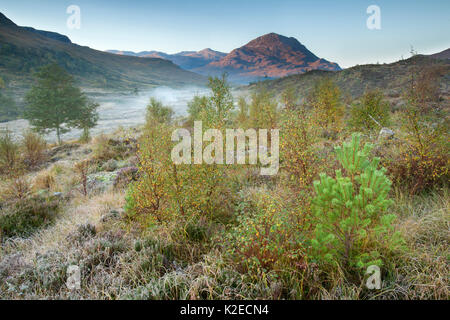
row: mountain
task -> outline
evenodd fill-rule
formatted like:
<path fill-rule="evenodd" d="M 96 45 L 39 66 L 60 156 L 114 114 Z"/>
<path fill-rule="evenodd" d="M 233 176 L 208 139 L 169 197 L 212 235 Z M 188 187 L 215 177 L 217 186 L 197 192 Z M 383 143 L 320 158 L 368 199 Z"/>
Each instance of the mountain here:
<path fill-rule="evenodd" d="M 37 30 L 29 27 L 18 26 L 0 12 L 0 74 L 7 84 L 7 89 L 17 92 L 24 90 L 30 86 L 34 72 L 44 65 L 55 62 L 59 64 L 72 74 L 80 85 L 92 88 L 121 89 L 126 90 L 137 88 L 153 87 L 162 85 L 171 86 L 193 85 L 197 84 L 202 85 L 207 81 L 202 76 L 182 69 L 172 62 L 158 58 L 144 58 L 113 54 L 99 51 L 72 43 L 68 37 L 53 32 Z"/>
<path fill-rule="evenodd" d="M 241 47 L 234 50 L 220 60 L 212 62 L 205 66 L 191 70 L 205 75 L 212 74 L 218 74 L 226 72 L 230 75 L 230 78 L 241 82 L 246 82 L 263 78 L 276 78 L 294 74 L 303 73 L 312 70 L 325 70 L 334 71 L 342 69 L 336 63 L 332 63 L 318 57 L 310 51 L 296 39 L 292 37 L 290 38 L 274 33 L 270 33 L 253 40 Z"/>
<path fill-rule="evenodd" d="M 171 61 L 175 64 L 186 70 L 190 71 L 194 69 L 202 67 L 212 62 L 217 61 L 226 56 L 228 54 L 220 52 L 208 48 L 200 51 L 185 51 L 174 54 L 168 54 L 163 52 L 157 51 L 144 51 L 136 53 L 131 51 L 108 50 L 107 52 L 122 55 L 127 55 L 139 57 L 154 58 L 159 58 Z"/>
<path fill-rule="evenodd" d="M 108 52 L 124 55 L 129 55 L 143 57 L 156 57 L 169 60 L 178 65 L 182 68 L 191 71 L 207 76 L 214 75 L 220 75 L 225 72 L 229 75 L 229 79 L 234 82 L 245 83 L 266 78 L 277 78 L 293 74 L 303 73 L 312 70 L 327 70 L 332 71 L 341 70 L 338 64 L 319 58 L 310 51 L 295 38 L 290 38 L 274 33 L 270 33 L 253 40 L 247 44 L 234 50 L 228 54 L 212 50 L 208 48 L 197 52 L 193 51 L 186 51 L 175 54 L 168 54 L 156 51 L 145 51 L 137 53 L 127 51 L 109 50 Z"/>

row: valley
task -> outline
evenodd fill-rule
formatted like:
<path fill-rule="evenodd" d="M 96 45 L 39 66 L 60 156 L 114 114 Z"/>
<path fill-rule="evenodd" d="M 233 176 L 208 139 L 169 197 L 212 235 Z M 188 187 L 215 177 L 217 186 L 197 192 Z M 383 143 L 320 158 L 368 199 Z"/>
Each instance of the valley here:
<path fill-rule="evenodd" d="M 194 316 L 214 317 L 226 314 L 277 316 L 284 302 L 274 309 L 271 300 L 447 300 L 450 296 L 449 250 L 450 246 L 450 52 L 447 34 L 441 33 L 438 18 L 423 24 L 414 36 L 428 55 L 418 53 L 411 47 L 410 56 L 391 63 L 367 63 L 400 55 L 411 34 L 402 33 L 406 22 L 398 24 L 395 35 L 390 29 L 396 20 L 370 29 L 355 6 L 331 1 L 322 6 L 295 1 L 240 2 L 233 6 L 231 0 L 222 3 L 166 2 L 87 4 L 70 6 L 78 29 L 64 34 L 62 7 L 44 2 L 37 4 L 43 17 L 31 18 L 10 1 L 7 13 L 33 27 L 20 26 L 0 12 L 0 300 L 182 300 L 182 308 L 163 303 L 167 318 Z M 52 16 L 54 31 L 36 28 Z M 373 5 L 368 22 L 379 18 L 380 8 Z M 210 306 L 206 300 L 227 300 L 220 308 Z M 384 52 L 370 52 L 368 38 Z M 344 7 L 339 18 L 327 13 Z M 327 60 L 322 54 L 336 58 L 337 63 Z M 425 11 L 419 6 L 414 13 Z"/>

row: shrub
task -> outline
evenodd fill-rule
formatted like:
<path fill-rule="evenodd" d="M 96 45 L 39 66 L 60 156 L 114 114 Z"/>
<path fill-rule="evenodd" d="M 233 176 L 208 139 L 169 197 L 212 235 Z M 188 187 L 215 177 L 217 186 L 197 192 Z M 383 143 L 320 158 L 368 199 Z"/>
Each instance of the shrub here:
<path fill-rule="evenodd" d="M 140 179 L 131 185 L 127 197 L 127 212 L 129 218 L 142 219 L 147 222 L 160 223 L 178 219 L 187 221 L 194 216 L 202 216 L 212 218 L 221 218 L 228 213 L 232 197 L 228 197 L 229 193 L 229 187 L 225 178 L 225 167 L 216 164 L 208 165 L 174 164 L 171 157 L 172 149 L 175 144 L 171 139 L 172 133 L 176 128 L 172 123 L 162 122 L 159 116 L 150 112 L 147 117 L 147 123 L 138 150 Z M 206 109 L 201 109 L 190 116 L 196 116 L 203 121 L 203 131 L 211 127 L 223 130 L 225 123 L 229 118 L 232 106 L 231 94 L 224 78 L 210 78 L 210 86 L 212 90 L 212 95 L 206 99 L 207 103 Z"/>
<path fill-rule="evenodd" d="M 387 167 L 388 173 L 392 178 L 396 186 L 406 189 L 411 195 L 441 187 L 447 184 L 450 179 L 449 166 L 450 168 L 450 159 L 448 153 L 440 149 L 430 149 L 425 153 L 421 153 L 417 150 L 413 148 L 407 147 L 407 149 L 395 154 L 392 158 L 387 160 Z"/>
<path fill-rule="evenodd" d="M 250 105 L 249 112 L 249 119 L 251 127 L 255 129 L 271 129 L 276 128 L 278 119 L 278 113 L 277 102 L 274 97 L 268 90 L 260 89 L 252 94 L 251 98 L 252 98 Z"/>
<path fill-rule="evenodd" d="M 246 129 L 248 128 L 249 124 L 249 106 L 245 98 L 241 96 L 238 101 L 238 107 L 239 109 L 236 116 L 236 122 L 239 128 Z"/>
<path fill-rule="evenodd" d="M 148 106 L 147 107 L 147 118 L 153 118 L 157 120 L 158 122 L 163 123 L 169 123 L 172 119 L 174 113 L 172 109 L 169 107 L 164 106 L 161 102 L 152 97 Z"/>
<path fill-rule="evenodd" d="M 404 115 L 404 130 L 406 134 L 403 144 L 395 150 L 395 154 L 387 158 L 386 163 L 389 173 L 395 184 L 407 189 L 412 195 L 423 191 L 428 190 L 445 185 L 449 180 L 449 173 L 450 161 L 449 152 L 448 121 L 445 117 L 441 120 L 426 119 L 430 116 L 424 115 L 421 111 L 421 107 L 412 102 L 410 102 Z"/>
<path fill-rule="evenodd" d="M 14 140 L 10 131 L 5 129 L 0 135 L 0 171 L 3 173 L 7 173 L 12 171 L 18 165 L 20 160 L 19 149 L 18 144 Z"/>
<path fill-rule="evenodd" d="M 185 164 L 175 165 L 171 159 L 172 142 L 171 135 L 173 127 L 163 124 L 154 123 L 148 126 L 142 138 L 138 152 L 139 160 L 139 180 L 131 184 L 128 194 L 127 206 L 129 215 L 151 220 L 159 223 L 177 218 L 186 219 L 194 215 L 213 217 L 219 217 L 227 212 L 232 197 L 226 198 L 229 194 L 225 177 L 223 172 L 224 168 L 216 165 L 193 165 Z"/>
<path fill-rule="evenodd" d="M 170 127 L 158 121 L 153 121 L 149 117 L 148 123 L 140 143 L 138 151 L 139 163 L 139 171 L 141 178 L 130 186 L 127 195 L 127 212 L 129 217 L 149 219 L 161 222 L 165 219 L 168 219 L 171 211 L 168 207 L 168 203 L 169 199 L 168 195 L 173 182 L 171 173 L 175 174 L 170 157 L 171 137 Z"/>
<path fill-rule="evenodd" d="M 85 197 L 88 195 L 87 182 L 87 177 L 89 169 L 90 163 L 86 160 L 76 163 L 74 167 L 75 171 L 78 173 L 79 177 L 79 181 L 81 185 L 82 190 L 81 188 L 82 193 Z"/>
<path fill-rule="evenodd" d="M 396 217 L 394 214 L 386 214 L 387 210 L 392 203 L 388 196 L 391 184 L 390 180 L 385 176 L 385 169 L 377 169 L 380 159 L 376 158 L 370 159 L 369 154 L 373 146 L 369 144 L 360 149 L 360 138 L 359 134 L 353 134 L 351 142 L 345 142 L 342 147 L 335 147 L 337 158 L 345 172 L 336 169 L 336 179 L 321 173 L 319 181 L 315 181 L 314 186 L 316 193 L 313 202 L 315 236 L 312 240 L 313 255 L 316 260 L 322 263 L 342 266 L 348 270 L 355 268 L 363 268 L 369 265 L 382 265 L 381 250 L 393 250 L 402 242 L 399 233 L 394 231 L 393 222 Z"/>
<path fill-rule="evenodd" d="M 296 102 L 297 98 L 295 90 L 295 88 L 291 86 L 289 87 L 287 87 L 281 94 L 282 101 L 284 105 L 285 110 L 291 111 L 296 109 L 298 107 Z"/>
<path fill-rule="evenodd" d="M 420 105 L 420 110 L 423 112 L 427 112 L 431 110 L 435 104 L 439 102 L 440 98 L 440 84 L 439 79 L 448 72 L 447 68 L 437 65 L 434 65 L 425 67 L 412 69 L 411 79 L 407 94 L 407 99 L 412 99 Z"/>
<path fill-rule="evenodd" d="M 47 145 L 44 139 L 39 135 L 30 130 L 29 130 L 24 133 L 22 142 L 24 153 L 25 160 L 28 165 L 32 167 L 37 165 L 42 162 L 45 156 L 45 152 L 47 148 Z"/>
<path fill-rule="evenodd" d="M 0 215 L 0 229 L 2 232 L 4 238 L 29 236 L 39 228 L 41 228 L 52 223 L 54 220 L 58 211 L 58 203 L 56 200 L 52 200 L 39 198 L 31 198 L 16 203 L 9 207 L 3 209 Z"/>
<path fill-rule="evenodd" d="M 203 110 L 208 107 L 207 106 L 209 102 L 209 98 L 206 96 L 194 96 L 192 100 L 188 103 L 188 118 L 185 124 L 186 126 L 193 127 L 194 125 L 194 121 L 202 119 L 201 118 L 201 116 L 204 111 Z"/>
<path fill-rule="evenodd" d="M 303 228 L 307 225 L 299 220 L 298 214 L 280 206 L 281 201 L 264 193 L 258 195 L 256 200 L 250 201 L 242 201 L 238 207 L 237 216 L 238 224 L 228 233 L 226 239 L 229 253 L 244 269 L 257 277 L 272 270 L 279 270 L 299 267 L 303 262 L 305 250 L 303 246 L 304 241 L 303 236 Z"/>
<path fill-rule="evenodd" d="M 339 131 L 344 113 L 344 106 L 340 89 L 330 78 L 326 78 L 315 83 L 315 85 L 308 97 L 308 104 L 313 108 L 317 123 L 325 130 L 331 129 Z"/>
<path fill-rule="evenodd" d="M 31 192 L 31 188 L 29 180 L 20 169 L 10 175 L 10 179 L 6 190 L 2 193 L 6 200 L 18 201 L 23 200 L 29 196 Z"/>
<path fill-rule="evenodd" d="M 354 128 L 359 129 L 366 129 L 371 130 L 381 126 L 384 127 L 388 125 L 389 120 L 389 116 L 390 106 L 388 102 L 384 100 L 384 94 L 380 91 L 376 90 L 366 92 L 361 99 L 361 101 L 352 106 L 351 113 L 351 117 L 350 122 Z"/>
<path fill-rule="evenodd" d="M 208 231 L 208 225 L 206 220 L 201 218 L 199 219 L 194 219 L 188 222 L 184 228 L 185 234 L 187 239 L 194 242 L 199 242 L 199 243 L 207 239 Z"/>
<path fill-rule="evenodd" d="M 119 160 L 125 157 L 129 151 L 133 149 L 133 147 L 130 140 L 115 140 L 110 138 L 103 134 L 101 134 L 95 138 L 93 150 L 93 158 L 99 162 L 105 162 L 111 159 Z"/>
<path fill-rule="evenodd" d="M 231 117 L 231 112 L 234 108 L 233 97 L 231 93 L 231 88 L 224 73 L 221 77 L 209 77 L 208 87 L 211 89 L 211 95 L 202 97 L 196 96 L 188 105 L 189 118 L 186 124 L 191 125 L 197 120 L 203 122 L 203 126 L 216 129 L 224 127 L 226 123 L 230 121 Z"/>
<path fill-rule="evenodd" d="M 41 172 L 35 177 L 33 185 L 34 190 L 46 190 L 50 191 L 52 189 L 56 186 L 55 174 L 51 171 L 50 170 L 46 170 L 46 171 Z"/>
<path fill-rule="evenodd" d="M 296 188 L 309 188 L 313 179 L 316 175 L 318 168 L 318 158 L 314 149 L 314 145 L 317 141 L 318 134 L 315 126 L 310 116 L 304 108 L 299 110 L 288 110 L 284 112 L 281 124 L 281 140 L 280 151 L 281 169 L 287 172 L 288 176 L 288 184 Z"/>

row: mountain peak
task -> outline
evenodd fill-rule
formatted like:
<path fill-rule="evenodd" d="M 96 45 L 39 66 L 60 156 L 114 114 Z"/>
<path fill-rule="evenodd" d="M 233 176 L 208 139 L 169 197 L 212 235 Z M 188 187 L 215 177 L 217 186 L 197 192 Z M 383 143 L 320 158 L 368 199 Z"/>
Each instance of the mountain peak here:
<path fill-rule="evenodd" d="M 249 42 L 245 45 L 234 50 L 219 61 L 211 62 L 205 69 L 199 70 L 204 73 L 211 72 L 220 72 L 225 69 L 230 74 L 232 78 L 238 78 L 257 79 L 263 77 L 280 77 L 292 74 L 301 73 L 316 69 L 325 70 L 341 70 L 338 65 L 327 61 L 318 57 L 310 51 L 295 38 L 281 35 L 274 33 L 268 33 Z"/>
<path fill-rule="evenodd" d="M 274 33 L 269 33 L 259 37 L 251 41 L 243 47 L 252 48 L 258 50 L 263 50 L 266 54 L 271 53 L 277 55 L 281 52 L 302 53 L 308 61 L 311 60 L 317 60 L 318 58 L 304 46 L 294 37 L 288 37 Z"/>
<path fill-rule="evenodd" d="M 3 14 L 0 11 L 0 26 L 15 26 L 17 25 Z"/>
<path fill-rule="evenodd" d="M 250 42 L 250 43 L 255 42 L 259 42 L 263 41 L 268 42 L 275 41 L 279 41 L 283 42 L 284 41 L 288 41 L 289 39 L 293 39 L 296 41 L 297 41 L 296 39 L 291 37 L 291 38 L 272 32 L 258 37 L 251 41 Z"/>

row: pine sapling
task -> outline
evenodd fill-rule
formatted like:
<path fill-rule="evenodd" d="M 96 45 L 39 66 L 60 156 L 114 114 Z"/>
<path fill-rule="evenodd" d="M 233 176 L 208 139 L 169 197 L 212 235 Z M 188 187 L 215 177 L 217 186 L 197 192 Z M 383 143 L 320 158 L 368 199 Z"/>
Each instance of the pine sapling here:
<path fill-rule="evenodd" d="M 363 268 L 369 265 L 382 265 L 380 248 L 392 249 L 401 242 L 399 234 L 394 232 L 392 223 L 396 216 L 386 212 L 393 201 L 388 196 L 392 182 L 386 177 L 384 168 L 378 169 L 380 158 L 370 158 L 371 144 L 366 144 L 361 150 L 360 145 L 360 134 L 353 134 L 352 141 L 335 148 L 337 159 L 344 170 L 336 170 L 336 179 L 322 173 L 319 181 L 314 181 L 316 195 L 313 201 L 313 210 L 315 217 L 315 238 L 311 241 L 316 260 L 326 263 L 339 264 L 347 268 Z"/>

